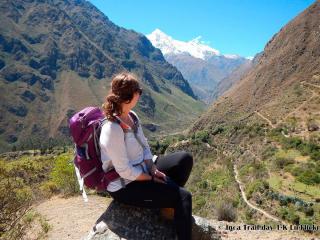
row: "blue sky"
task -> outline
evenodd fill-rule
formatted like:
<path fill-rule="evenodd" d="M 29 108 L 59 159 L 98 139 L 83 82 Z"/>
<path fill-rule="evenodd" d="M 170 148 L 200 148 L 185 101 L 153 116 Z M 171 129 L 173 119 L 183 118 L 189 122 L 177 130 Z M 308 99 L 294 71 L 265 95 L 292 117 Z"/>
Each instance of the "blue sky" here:
<path fill-rule="evenodd" d="M 151 33 L 154 29 L 158 28 L 175 39 L 184 41 L 188 41 L 202 35 L 202 40 L 212 47 L 218 50 L 223 54 L 237 54 L 245 57 L 252 56 L 263 50 L 265 45 L 272 36 L 276 33 L 287 23 L 305 9 L 312 4 L 316 0 L 205 0 L 90 0 L 96 7 L 106 15 L 111 21 L 120 26 L 129 29 L 145 34 Z"/>

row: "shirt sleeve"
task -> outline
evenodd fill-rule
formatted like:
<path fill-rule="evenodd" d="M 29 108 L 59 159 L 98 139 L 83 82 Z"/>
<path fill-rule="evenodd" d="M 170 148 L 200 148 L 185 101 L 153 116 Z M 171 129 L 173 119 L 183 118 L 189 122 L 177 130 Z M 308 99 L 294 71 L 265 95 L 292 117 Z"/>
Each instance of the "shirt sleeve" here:
<path fill-rule="evenodd" d="M 100 141 L 101 151 L 105 151 L 108 156 L 111 160 L 114 167 L 117 172 L 122 178 L 130 180 L 134 180 L 142 173 L 142 169 L 137 166 L 133 166 L 130 162 L 127 156 L 126 146 L 124 140 L 124 134 L 122 129 L 119 125 L 115 123 L 105 124 L 102 129 L 100 137 Z"/>

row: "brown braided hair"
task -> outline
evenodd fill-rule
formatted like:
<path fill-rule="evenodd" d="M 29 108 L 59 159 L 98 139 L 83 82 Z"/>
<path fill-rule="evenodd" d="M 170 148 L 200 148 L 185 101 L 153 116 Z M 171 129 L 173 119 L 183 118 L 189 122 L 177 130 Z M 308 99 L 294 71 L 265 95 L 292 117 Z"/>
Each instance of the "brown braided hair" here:
<path fill-rule="evenodd" d="M 124 103 L 128 103 L 134 98 L 134 93 L 138 92 L 141 96 L 142 90 L 137 79 L 133 74 L 127 72 L 123 72 L 113 77 L 110 90 L 102 106 L 105 115 L 108 120 L 115 121 L 114 115 L 121 115 L 122 111 L 121 104 Z"/>

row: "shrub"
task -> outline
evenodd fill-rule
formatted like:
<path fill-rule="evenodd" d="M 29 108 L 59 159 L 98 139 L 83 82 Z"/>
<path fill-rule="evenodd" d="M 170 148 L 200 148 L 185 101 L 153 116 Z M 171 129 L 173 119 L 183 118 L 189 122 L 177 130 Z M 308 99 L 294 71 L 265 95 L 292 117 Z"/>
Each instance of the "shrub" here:
<path fill-rule="evenodd" d="M 262 156 L 263 159 L 268 159 L 275 155 L 275 154 L 277 150 L 277 148 L 272 146 L 273 147 L 269 146 L 263 151 Z"/>
<path fill-rule="evenodd" d="M 262 193 L 267 189 L 269 188 L 269 184 L 265 181 L 260 180 L 256 180 L 256 181 L 250 183 L 247 188 L 246 192 L 247 194 L 247 198 L 249 199 L 251 198 L 253 193 L 255 192 L 259 192 Z"/>
<path fill-rule="evenodd" d="M 280 157 L 276 157 L 275 160 L 275 166 L 276 164 L 277 168 L 282 169 L 286 166 L 290 164 L 293 164 L 294 162 L 294 160 L 290 158 Z"/>
<path fill-rule="evenodd" d="M 201 189 L 208 189 L 210 185 L 210 182 L 206 179 L 202 180 L 200 183 L 199 181 L 198 187 Z"/>
<path fill-rule="evenodd" d="M 283 140 L 284 146 L 286 149 L 293 148 L 298 149 L 298 148 L 303 142 L 300 138 L 296 137 L 292 137 L 290 138 L 286 138 Z"/>
<path fill-rule="evenodd" d="M 193 206 L 196 211 L 198 211 L 205 206 L 206 202 L 206 198 L 200 195 L 201 196 L 195 196 L 195 198 L 193 202 L 194 202 L 193 205 L 195 206 Z"/>
<path fill-rule="evenodd" d="M 307 206 L 309 207 L 305 207 L 304 206 L 303 211 L 306 215 L 307 216 L 313 216 L 314 214 L 314 210 L 312 206 Z"/>
<path fill-rule="evenodd" d="M 17 176 L 15 171 L 12 171 L 12 168 L 8 167 L 4 161 L 0 160 L 0 201 L 1 205 L 0 218 L 0 239 L 17 239 L 21 238 L 25 230 L 25 226 L 21 223 L 20 219 L 26 214 L 28 210 L 31 205 L 33 198 L 32 191 L 30 187 L 26 185 L 23 179 Z"/>
<path fill-rule="evenodd" d="M 203 131 L 199 131 L 195 133 L 195 140 L 200 140 L 201 142 L 208 143 L 210 139 L 210 135 L 209 135 L 208 131 L 204 130 Z"/>
<path fill-rule="evenodd" d="M 294 167 L 287 169 L 291 171 L 289 172 L 294 176 L 298 176 L 303 170 L 300 166 L 294 166 Z"/>
<path fill-rule="evenodd" d="M 217 127 L 212 131 L 212 135 L 216 135 L 221 133 L 224 132 L 224 128 L 222 127 Z"/>
<path fill-rule="evenodd" d="M 164 154 L 166 150 L 169 146 L 171 144 L 171 140 L 167 138 L 161 141 L 149 141 L 150 146 L 153 153 L 157 155 Z"/>
<path fill-rule="evenodd" d="M 63 154 L 58 156 L 55 160 L 54 166 L 52 171 L 50 175 L 51 180 L 61 191 L 63 193 L 67 195 L 72 194 L 79 192 L 79 188 L 77 180 L 75 173 L 73 163 L 69 161 L 71 158 L 69 154 Z"/>
<path fill-rule="evenodd" d="M 279 211 L 278 212 L 280 216 L 282 219 L 286 219 L 288 214 L 288 211 L 287 207 L 281 207 Z"/>
<path fill-rule="evenodd" d="M 285 196 L 280 196 L 279 198 L 279 202 L 280 206 L 287 206 L 290 201 L 290 198 L 289 198 Z"/>
<path fill-rule="evenodd" d="M 249 209 L 245 211 L 245 216 L 246 220 L 251 220 L 256 211 L 256 210 L 249 208 Z"/>
<path fill-rule="evenodd" d="M 219 221 L 224 221 L 233 222 L 235 221 L 237 216 L 236 215 L 236 211 L 232 204 L 224 202 L 220 202 L 222 203 L 219 203 L 216 209 L 216 213 Z"/>
<path fill-rule="evenodd" d="M 286 149 L 292 148 L 296 149 L 300 151 L 302 155 L 310 155 L 310 158 L 317 161 L 318 160 L 320 159 L 320 145 L 314 142 L 305 142 L 301 139 L 297 137 L 292 137 L 290 138 L 286 138 L 282 139 L 283 144 Z"/>
<path fill-rule="evenodd" d="M 304 171 L 297 176 L 297 180 L 308 185 L 320 184 L 320 174 L 313 170 L 307 170 L 305 171 Z"/>
<path fill-rule="evenodd" d="M 50 197 L 55 194 L 59 192 L 59 187 L 52 181 L 47 181 L 43 183 L 42 183 L 40 187 L 40 189 L 42 192 L 46 197 Z"/>
<path fill-rule="evenodd" d="M 316 151 L 314 151 L 310 154 L 310 158 L 313 160 L 318 161 L 320 161 L 320 150 Z"/>
<path fill-rule="evenodd" d="M 300 97 L 302 95 L 303 91 L 303 88 L 299 85 L 301 84 L 295 84 L 294 87 L 294 94 L 295 94 Z"/>
<path fill-rule="evenodd" d="M 221 169 L 215 169 L 214 171 L 210 172 L 208 176 L 206 177 L 208 181 L 210 189 L 214 190 L 217 189 L 221 188 L 226 187 L 230 184 L 232 180 L 232 176 L 229 170 L 225 168 Z"/>
<path fill-rule="evenodd" d="M 304 225 L 312 225 L 315 223 L 313 221 L 307 218 L 301 218 L 299 222 L 299 224 Z"/>
<path fill-rule="evenodd" d="M 294 210 L 290 209 L 289 209 L 286 219 L 292 223 L 295 224 L 299 224 L 300 219 L 299 215 L 296 214 Z"/>

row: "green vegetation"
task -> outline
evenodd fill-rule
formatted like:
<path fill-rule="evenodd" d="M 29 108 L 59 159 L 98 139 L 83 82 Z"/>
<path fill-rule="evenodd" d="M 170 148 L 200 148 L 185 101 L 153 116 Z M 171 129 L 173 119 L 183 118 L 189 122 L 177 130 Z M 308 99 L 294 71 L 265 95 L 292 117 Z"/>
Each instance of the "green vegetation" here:
<path fill-rule="evenodd" d="M 264 151 L 262 153 L 262 159 L 266 160 L 269 159 L 274 156 L 277 151 L 277 148 L 272 146 L 267 146 L 266 150 L 265 148 Z"/>
<path fill-rule="evenodd" d="M 160 131 L 168 133 L 175 132 L 187 128 L 194 119 L 201 113 L 206 110 L 206 105 L 201 102 L 196 100 L 182 92 L 182 91 L 169 83 L 168 87 L 170 87 L 170 92 L 164 91 L 158 92 L 151 90 L 150 91 L 153 101 L 156 103 L 153 110 L 154 114 L 152 115 L 147 115 L 143 109 L 137 108 L 137 111 L 143 123 L 153 123 L 161 127 Z M 145 134 L 149 136 L 158 137 L 159 133 L 158 131 L 154 132 L 154 133 L 145 130 Z"/>
<path fill-rule="evenodd" d="M 45 220 L 31 210 L 32 204 L 36 201 L 50 196 L 54 193 L 61 193 L 67 195 L 77 192 L 78 187 L 77 185 L 73 167 L 70 163 L 71 153 L 65 153 L 56 155 L 53 154 L 33 156 L 23 156 L 19 158 L 8 161 L 0 158 L 0 200 L 1 204 L 0 223 L 0 238 L 9 240 L 14 239 L 20 239 L 31 226 L 33 226 L 36 220 L 41 227 L 43 235 L 49 231 L 50 227 Z"/>
<path fill-rule="evenodd" d="M 11 239 L 20 238 L 23 234 L 25 229 L 23 224 L 20 220 L 22 216 L 26 214 L 30 207 L 33 199 L 32 188 L 27 184 L 19 173 L 16 172 L 16 168 L 12 167 L 11 163 L 8 167 L 2 159 L 0 162 L 0 200 L 1 204 L 0 223 L 0 238 L 5 239 Z"/>
<path fill-rule="evenodd" d="M 198 131 L 192 134 L 191 137 L 191 143 L 194 145 L 200 145 L 202 143 L 209 143 L 210 145 L 211 141 L 210 134 L 208 130 L 201 130 L 203 131 Z"/>
<path fill-rule="evenodd" d="M 220 169 L 216 169 L 205 174 L 205 176 L 203 176 L 203 181 L 199 183 L 199 187 L 205 189 L 213 190 L 213 191 L 217 189 L 221 189 L 228 186 L 233 180 L 233 177 L 230 171 L 224 168 Z"/>
<path fill-rule="evenodd" d="M 270 167 L 275 166 L 279 170 L 283 170 L 290 173 L 294 176 L 296 180 L 308 185 L 315 185 L 320 183 L 320 167 L 317 162 L 320 158 L 317 157 L 320 153 L 320 147 L 317 143 L 303 141 L 303 140 L 297 137 L 292 137 L 286 138 L 279 135 L 278 131 L 273 131 L 273 137 L 277 136 L 283 146 L 283 151 L 282 149 L 278 150 L 271 148 L 266 149 L 263 153 L 263 157 L 267 160 L 271 160 L 272 164 Z M 278 187 L 272 179 L 271 178 L 271 183 L 274 187 Z"/>
<path fill-rule="evenodd" d="M 283 138 L 282 141 L 281 141 L 285 149 L 296 149 L 300 151 L 302 155 L 307 156 L 305 155 L 309 155 L 311 159 L 316 161 L 320 160 L 320 145 L 316 144 L 317 143 L 303 141 L 303 140 L 297 137 L 291 137 L 287 138 Z"/>
<path fill-rule="evenodd" d="M 233 175 L 232 170 L 229 166 L 229 164 L 222 166 L 217 163 L 216 156 L 212 154 L 210 158 L 204 158 L 199 161 L 197 160 L 194 169 L 186 186 L 193 194 L 193 212 L 202 216 L 212 218 L 220 218 L 229 221 L 234 221 L 237 217 L 237 208 L 239 207 L 240 197 Z"/>
<path fill-rule="evenodd" d="M 303 90 L 304 90 L 301 85 L 300 83 L 295 83 L 293 89 L 294 94 L 298 96 L 299 97 L 303 94 Z"/>
<path fill-rule="evenodd" d="M 269 183 L 263 180 L 255 180 L 247 185 L 246 190 L 246 195 L 248 199 L 250 199 L 254 193 L 258 192 L 263 193 L 268 189 L 269 189 Z"/>
<path fill-rule="evenodd" d="M 149 140 L 148 142 L 150 146 L 152 153 L 158 155 L 164 154 L 168 147 L 172 144 L 186 139 L 186 138 L 184 135 L 180 134 L 175 134 L 177 135 L 172 135 L 161 139 L 159 140 Z"/>
<path fill-rule="evenodd" d="M 41 154 L 50 153 L 54 152 L 55 147 L 56 148 L 62 148 L 65 153 L 69 147 L 72 146 L 72 142 L 68 139 L 62 139 L 56 138 L 58 139 L 50 138 L 44 138 L 37 136 L 31 136 L 27 138 L 29 139 L 22 140 L 12 146 L 12 151 L 34 150 L 40 150 Z"/>
<path fill-rule="evenodd" d="M 247 179 L 245 178 L 253 177 L 256 179 L 257 179 L 267 171 L 265 164 L 262 162 L 251 162 L 253 163 L 249 163 L 242 166 L 239 171 L 239 174 L 242 179 Z"/>
<path fill-rule="evenodd" d="M 52 184 L 52 186 L 56 185 L 59 190 L 65 195 L 74 194 L 79 192 L 79 188 L 74 169 L 74 166 L 72 160 L 72 156 L 69 155 L 71 154 L 63 154 L 55 158 L 54 165 L 54 166 L 51 173 L 50 174 L 50 180 L 52 181 L 46 184 L 48 185 Z M 57 188 L 53 188 L 54 190 Z"/>
<path fill-rule="evenodd" d="M 275 165 L 278 169 L 282 169 L 290 164 L 293 164 L 294 162 L 295 161 L 291 158 L 281 157 L 276 157 L 274 163 L 275 161 Z"/>
<path fill-rule="evenodd" d="M 299 224 L 300 220 L 300 216 L 296 213 L 296 210 L 292 207 L 283 207 L 279 209 L 278 213 L 282 219 L 286 220 L 294 224 Z"/>
<path fill-rule="evenodd" d="M 298 175 L 297 180 L 305 184 L 309 185 L 313 185 L 320 184 L 320 173 L 315 171 L 314 169 L 310 170 L 304 171 Z"/>
<path fill-rule="evenodd" d="M 252 124 L 248 125 L 244 128 L 244 129 L 243 133 L 248 135 L 251 138 L 258 136 L 264 136 L 265 134 L 265 130 L 264 125 L 259 124 L 255 123 Z"/>
<path fill-rule="evenodd" d="M 152 142 L 154 141 L 149 141 L 150 148 L 152 149 L 152 153 L 157 155 L 162 154 L 164 154 L 166 150 L 170 144 L 170 142 L 165 140 L 166 141 L 158 141 Z"/>

